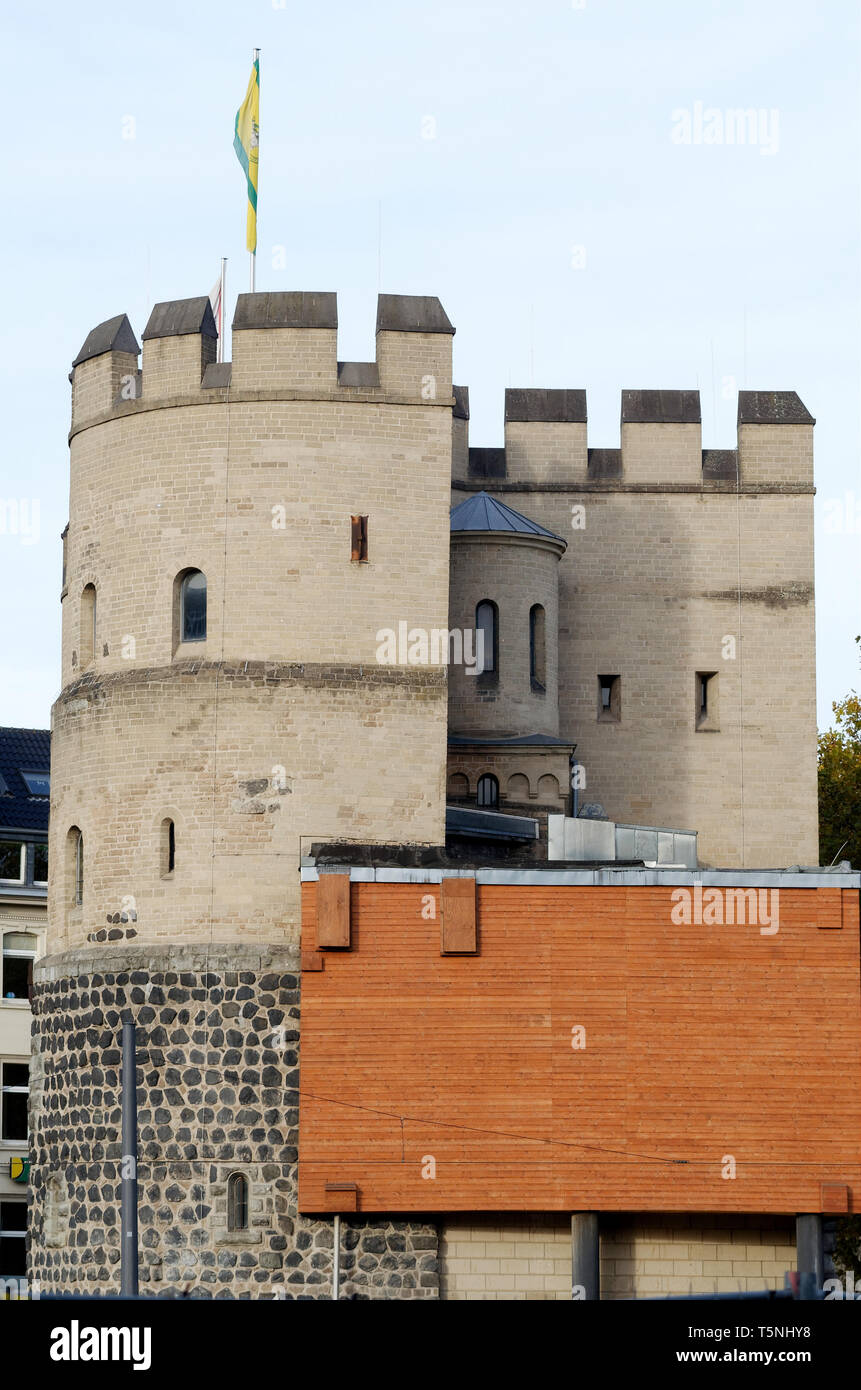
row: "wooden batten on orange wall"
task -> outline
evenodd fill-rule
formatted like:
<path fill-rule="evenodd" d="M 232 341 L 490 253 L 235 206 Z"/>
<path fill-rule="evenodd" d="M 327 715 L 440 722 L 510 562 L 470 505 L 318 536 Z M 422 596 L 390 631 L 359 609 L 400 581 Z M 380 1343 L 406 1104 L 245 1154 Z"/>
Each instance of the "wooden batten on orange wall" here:
<path fill-rule="evenodd" d="M 474 878 L 443 878 L 441 885 L 440 903 L 441 927 L 441 953 L 446 954 L 474 954 L 477 949 L 476 898 L 476 886 Z"/>
<path fill-rule="evenodd" d="M 318 948 L 349 948 L 351 941 L 350 914 L 350 874 L 331 873 L 320 875 L 316 901 L 316 944 Z"/>
<path fill-rule="evenodd" d="M 797 885 L 800 875 L 781 874 L 778 889 L 745 889 L 727 874 L 717 892 L 731 911 L 717 912 L 711 889 L 692 878 L 690 891 L 666 885 L 572 884 L 533 877 L 514 883 L 485 871 L 479 884 L 467 877 L 437 885 L 408 878 L 337 884 L 338 874 L 303 883 L 303 949 L 318 953 L 325 967 L 303 974 L 298 1207 L 305 1212 L 344 1210 L 353 1188 L 327 1189 L 327 1184 L 354 1183 L 359 1212 L 604 1210 L 792 1213 L 861 1210 L 861 1016 L 858 890 Z M 328 949 L 314 933 L 322 927 L 328 940 L 353 949 Z M 747 892 L 753 917 L 739 916 Z"/>

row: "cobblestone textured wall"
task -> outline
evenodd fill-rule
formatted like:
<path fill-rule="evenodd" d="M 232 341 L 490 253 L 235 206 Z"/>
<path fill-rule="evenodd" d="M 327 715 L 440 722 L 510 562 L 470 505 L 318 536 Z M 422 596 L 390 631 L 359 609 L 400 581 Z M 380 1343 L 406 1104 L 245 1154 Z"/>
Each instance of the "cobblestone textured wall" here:
<path fill-rule="evenodd" d="M 315 1299 L 331 1297 L 333 1244 L 332 1221 L 305 1218 L 297 1212 L 296 1192 L 299 1086 L 299 962 L 296 948 L 239 946 L 153 947 L 108 945 L 43 959 L 35 971 L 31 1113 L 32 1134 L 30 1276 L 44 1290 L 117 1292 L 120 1268 L 121 1078 L 120 1024 L 128 1016 L 137 1024 L 139 1167 L 140 1286 L 143 1294 L 188 1291 L 191 1297 Z M 346 1299 L 435 1298 L 438 1294 L 438 1236 L 433 1224 L 349 1216 L 342 1219 L 341 1296 Z M 234 1171 L 245 1174 L 249 1185 L 248 1230 L 232 1232 L 227 1229 L 227 1180 Z"/>

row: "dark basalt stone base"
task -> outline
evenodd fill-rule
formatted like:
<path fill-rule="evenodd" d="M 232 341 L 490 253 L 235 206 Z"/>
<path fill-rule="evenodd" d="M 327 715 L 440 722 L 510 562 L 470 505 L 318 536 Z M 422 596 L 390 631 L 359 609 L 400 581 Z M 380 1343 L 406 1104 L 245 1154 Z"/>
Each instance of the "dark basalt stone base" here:
<path fill-rule="evenodd" d="M 120 1275 L 121 1065 L 120 1026 L 127 1017 L 136 1023 L 139 1142 L 139 1280 L 142 1294 L 219 1298 L 330 1299 L 334 1233 L 331 1221 L 305 1218 L 296 1211 L 299 1084 L 299 949 L 225 944 L 206 946 L 147 946 L 136 943 L 47 956 L 35 968 L 31 1112 L 30 1278 L 44 1292 L 117 1293 Z M 439 1293 L 438 1230 L 432 1223 L 349 1216 L 342 1219 L 341 1298 L 437 1298 Z M 245 1174 L 249 1187 L 248 1230 L 232 1232 L 227 1228 L 227 1180 L 234 1171 Z"/>

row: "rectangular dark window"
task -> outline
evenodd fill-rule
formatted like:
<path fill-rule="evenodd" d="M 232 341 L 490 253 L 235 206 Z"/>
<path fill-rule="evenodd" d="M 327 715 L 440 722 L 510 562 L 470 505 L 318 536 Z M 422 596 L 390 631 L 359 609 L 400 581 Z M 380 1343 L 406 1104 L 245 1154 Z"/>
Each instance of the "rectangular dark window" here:
<path fill-rule="evenodd" d="M 369 558 L 368 551 L 368 516 L 355 515 L 351 517 L 351 561 L 367 562 Z"/>
<path fill-rule="evenodd" d="M 620 722 L 621 716 L 621 677 L 617 674 L 598 676 L 598 704 L 597 719 L 602 722 Z"/>
<path fill-rule="evenodd" d="M 48 846 L 46 842 L 38 842 L 33 845 L 34 853 L 34 859 L 33 878 L 35 883 L 46 883 L 48 875 Z"/>
<path fill-rule="evenodd" d="M 27 1201 L 3 1200 L 0 1204 L 0 1278 L 15 1276 L 24 1276 L 26 1272 L 26 1247 Z"/>
<path fill-rule="evenodd" d="M 0 841 L 0 880 L 20 883 L 24 881 L 25 871 L 25 845 L 19 841 Z"/>
<path fill-rule="evenodd" d="M 27 1106 L 29 1086 L 29 1068 L 27 1063 L 3 1062 L 0 1066 L 0 1138 L 5 1141 L 18 1142 L 26 1142 L 28 1136 L 27 1115 Z"/>
<path fill-rule="evenodd" d="M 703 731 L 719 731 L 718 688 L 718 677 L 716 672 L 697 672 L 695 678 L 695 729 Z"/>

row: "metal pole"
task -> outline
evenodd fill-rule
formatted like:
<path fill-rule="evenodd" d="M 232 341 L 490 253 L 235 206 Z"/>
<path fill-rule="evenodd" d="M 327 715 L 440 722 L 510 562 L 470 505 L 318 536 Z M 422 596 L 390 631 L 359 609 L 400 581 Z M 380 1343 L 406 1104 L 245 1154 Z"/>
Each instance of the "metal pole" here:
<path fill-rule="evenodd" d="M 340 1214 L 335 1214 L 334 1219 L 333 1239 L 334 1243 L 333 1258 L 333 1269 L 332 1300 L 339 1300 L 340 1274 Z"/>
<path fill-rule="evenodd" d="M 256 287 L 256 250 L 250 253 L 250 292 L 254 294 Z M 254 48 L 253 53 L 253 63 L 259 63 L 260 48 Z M 258 69 L 258 92 L 259 90 L 259 67 Z"/>
<path fill-rule="evenodd" d="M 122 1156 L 121 1179 L 121 1295 L 135 1298 L 138 1294 L 138 1239 L 137 1142 L 136 1063 L 136 1044 L 135 1025 L 130 1021 L 124 1021 L 122 1027 Z"/>
<path fill-rule="evenodd" d="M 824 1255 L 822 1225 L 822 1216 L 816 1212 L 811 1214 L 798 1214 L 796 1218 L 797 1266 L 802 1298 L 814 1297 L 814 1279 L 816 1289 L 821 1289 L 824 1282 Z"/>
<path fill-rule="evenodd" d="M 221 257 L 220 295 L 220 321 L 218 327 L 217 362 L 224 362 L 224 333 L 225 311 L 226 273 L 227 257 Z"/>
<path fill-rule="evenodd" d="M 598 1301 L 600 1297 L 599 1227 L 598 1214 L 594 1212 L 579 1212 L 571 1215 L 572 1273 L 572 1298 L 588 1301 Z"/>

